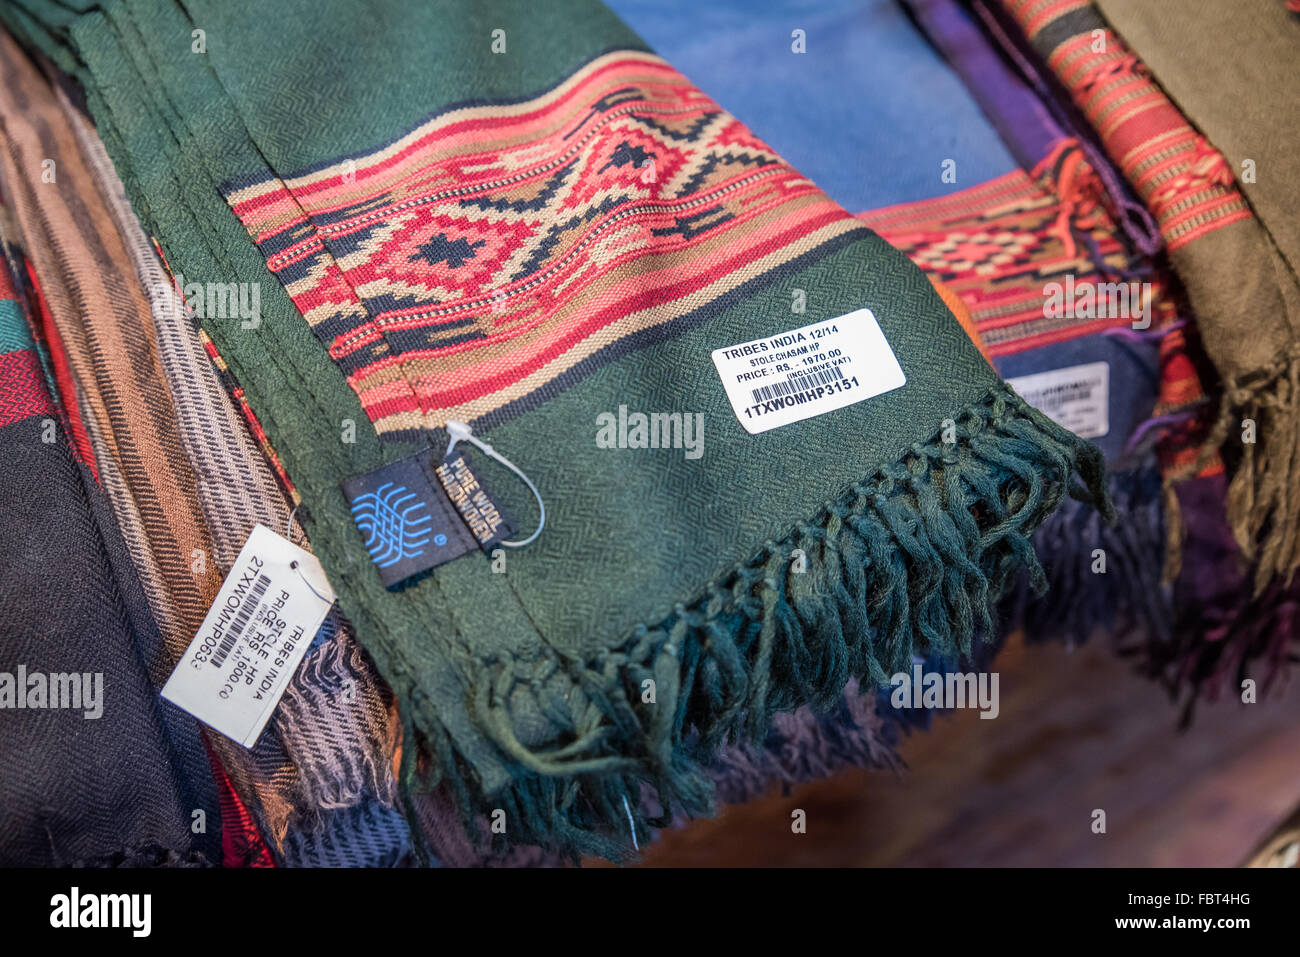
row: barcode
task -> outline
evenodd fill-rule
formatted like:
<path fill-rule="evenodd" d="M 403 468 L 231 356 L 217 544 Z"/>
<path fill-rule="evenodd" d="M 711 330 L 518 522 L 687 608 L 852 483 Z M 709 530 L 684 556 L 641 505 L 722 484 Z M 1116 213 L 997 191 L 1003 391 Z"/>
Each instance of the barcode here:
<path fill-rule="evenodd" d="M 1090 399 L 1096 383 L 1089 381 L 1066 383 L 1046 388 L 1033 395 L 1033 400 L 1029 403 L 1044 412 L 1056 410 L 1068 403 L 1083 399 Z"/>
<path fill-rule="evenodd" d="M 752 390 L 754 402 L 763 402 L 777 397 L 789 395 L 818 386 L 827 384 L 845 378 L 839 367 L 832 366 L 823 370 L 819 370 L 806 374 L 796 374 L 789 376 L 786 381 L 760 387 Z"/>
<path fill-rule="evenodd" d="M 214 667 L 220 667 L 236 643 L 252 616 L 259 606 L 262 597 L 271 583 L 270 576 L 261 573 L 245 599 L 217 649 L 210 660 Z"/>

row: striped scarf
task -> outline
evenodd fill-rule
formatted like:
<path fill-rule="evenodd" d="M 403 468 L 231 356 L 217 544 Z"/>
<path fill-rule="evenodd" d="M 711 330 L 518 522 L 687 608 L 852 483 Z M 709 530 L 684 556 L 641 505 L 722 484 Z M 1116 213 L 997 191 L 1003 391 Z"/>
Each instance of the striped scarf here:
<path fill-rule="evenodd" d="M 7 37 L 0 37 L 0 64 L 6 81 L 0 99 L 1 179 L 15 200 L 15 214 L 51 319 L 55 346 L 68 363 L 71 387 L 64 399 L 79 411 L 98 472 L 174 664 L 190 641 L 250 529 L 258 522 L 274 528 L 288 528 L 289 507 L 274 478 L 232 411 L 188 318 L 159 309 L 166 301 L 149 293 L 163 273 L 128 207 L 102 148 Z M 291 828 L 312 832 L 331 810 L 373 801 L 392 806 L 395 796 L 392 762 L 398 733 L 389 693 L 337 618 L 331 617 L 285 695 L 269 732 L 251 753 L 214 734 L 211 745 L 277 853 Z M 52 160 L 55 180 L 43 183 L 30 175 Z"/>
<path fill-rule="evenodd" d="M 215 787 L 196 721 L 161 706 L 156 696 L 153 671 L 163 645 L 123 541 L 88 467 L 75 456 L 64 421 L 48 390 L 24 309 L 8 271 L 21 260 L 6 227 L 0 226 L 6 264 L 0 266 L 0 446 L 6 465 L 0 474 L 0 609 L 5 625 L 0 643 L 0 704 L 3 708 L 4 760 L 0 768 L 0 802 L 4 809 L 0 838 L 0 862 L 7 866 L 181 866 L 219 863 L 223 837 Z M 0 225 L 7 221 L 7 208 L 0 205 Z"/>
<path fill-rule="evenodd" d="M 1289 582 L 1300 565 L 1300 499 L 1294 491 L 1300 478 L 1300 449 L 1292 439 L 1300 429 L 1300 292 L 1294 267 L 1272 235 L 1294 217 L 1294 188 L 1286 185 L 1278 195 L 1292 197 L 1271 209 L 1276 216 L 1267 224 L 1254 214 L 1232 165 L 1180 110 L 1154 75 L 1090 0 L 1002 0 L 1005 9 L 1066 91 L 1158 222 L 1171 261 L 1187 289 L 1205 345 L 1224 383 L 1219 415 L 1208 442 L 1207 457 L 1222 449 L 1235 463 L 1228 489 L 1228 515 L 1240 548 L 1253 565 L 1255 594 L 1261 593 L 1276 577 Z M 1158 23 L 1169 28 L 1158 43 L 1150 31 L 1143 34 L 1169 62 L 1202 62 L 1185 56 L 1170 30 L 1178 29 L 1220 55 L 1268 62 L 1279 76 L 1291 74 L 1289 58 L 1272 45 L 1273 58 L 1223 41 L 1223 37 L 1267 36 L 1295 29 L 1285 9 L 1266 0 L 1255 2 L 1252 14 L 1209 0 L 1189 4 L 1196 17 L 1186 19 L 1182 5 L 1150 5 L 1147 16 L 1132 16 L 1132 22 Z M 1214 29 L 1215 20 L 1253 24 L 1245 36 Z M 1255 96 L 1256 86 L 1243 80 L 1239 95 L 1224 98 L 1224 104 Z M 1197 71 L 1203 76 L 1233 75 L 1226 69 Z M 1276 183 L 1288 182 L 1281 170 Z"/>

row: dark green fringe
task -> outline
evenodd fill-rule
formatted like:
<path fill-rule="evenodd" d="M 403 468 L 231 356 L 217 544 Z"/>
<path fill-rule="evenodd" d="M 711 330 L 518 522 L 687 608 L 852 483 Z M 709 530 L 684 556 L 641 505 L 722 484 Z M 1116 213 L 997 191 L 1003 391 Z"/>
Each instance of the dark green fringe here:
<path fill-rule="evenodd" d="M 714 812 L 714 792 L 706 766 L 723 742 L 762 741 L 774 714 L 809 703 L 821 710 L 835 705 L 851 678 L 865 687 L 886 685 L 890 674 L 910 669 L 913 657 L 968 658 L 975 640 L 996 637 L 995 608 L 1014 575 L 1023 573 L 1038 592 L 1047 585 L 1030 537 L 1067 495 L 1095 505 L 1113 521 L 1100 452 L 1024 403 L 1009 387 L 1001 385 L 954 417 L 956 442 L 943 443 L 943 422 L 933 434 L 796 525 L 782 541 L 767 541 L 753 557 L 656 624 L 639 626 L 620 646 L 590 662 L 558 661 L 574 686 L 560 702 L 539 699 L 538 706 L 564 719 L 570 739 L 547 750 L 527 748 L 514 736 L 507 699 L 513 688 L 508 670 L 483 664 L 470 678 L 472 712 L 479 725 L 516 764 L 514 782 L 500 793 L 484 794 L 442 733 L 425 742 L 437 757 L 431 782 L 450 788 L 468 815 L 504 808 L 512 840 L 622 861 L 647 842 L 652 828 L 668 826 L 676 809 L 694 817 Z M 639 690 L 647 677 L 655 680 L 657 703 L 643 706 Z M 408 747 L 404 786 L 417 785 L 415 749 Z M 795 548 L 807 555 L 806 572 L 791 570 Z M 651 819 L 641 810 L 650 802 L 667 811 Z M 416 725 L 437 719 L 422 707 Z"/>

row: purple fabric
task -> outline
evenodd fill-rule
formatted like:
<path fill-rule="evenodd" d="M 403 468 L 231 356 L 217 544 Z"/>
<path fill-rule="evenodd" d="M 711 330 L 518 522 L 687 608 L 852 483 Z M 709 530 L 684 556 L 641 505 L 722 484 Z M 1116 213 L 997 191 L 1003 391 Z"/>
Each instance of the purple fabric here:
<path fill-rule="evenodd" d="M 1030 171 L 1049 154 L 1056 143 L 1069 135 L 1054 119 L 1038 97 L 1015 75 L 957 0 L 904 0 L 931 40 L 966 84 L 970 92 L 1021 166 Z"/>
<path fill-rule="evenodd" d="M 1300 580 L 1284 587 L 1279 581 L 1254 598 L 1249 570 L 1245 567 L 1225 516 L 1226 481 L 1223 474 L 1193 479 L 1178 485 L 1177 493 L 1187 530 L 1183 567 L 1176 593 L 1179 615 L 1171 644 L 1150 649 L 1149 668 L 1175 695 L 1185 697 L 1184 721 L 1189 723 L 1197 700 L 1240 695 L 1244 679 L 1254 679 L 1261 696 L 1278 680 L 1300 652 Z"/>
<path fill-rule="evenodd" d="M 1179 584 L 1182 599 L 1207 608 L 1229 608 L 1236 604 L 1233 596 L 1244 589 L 1249 592 L 1249 584 L 1240 566 L 1240 554 L 1225 514 L 1226 483 L 1224 474 L 1202 477 L 1180 483 L 1176 490 L 1188 532 L 1185 551 L 1197 558 L 1196 562 L 1185 564 Z"/>
<path fill-rule="evenodd" d="M 1016 42 L 1017 30 L 1008 30 L 995 9 L 983 0 L 973 0 L 972 7 L 987 32 L 1029 87 L 1038 109 L 1047 110 L 1053 118 L 1053 125 L 1079 141 L 1085 156 L 1100 178 L 1113 204 L 1119 225 L 1135 247 L 1146 256 L 1153 256 L 1163 248 L 1163 240 L 1156 222 L 1144 205 L 1134 197 L 1126 183 L 1094 140 L 1089 125 L 1078 118 L 1068 96 L 1038 67 L 1034 58 Z M 983 82 L 980 76 L 962 73 L 969 86 L 977 87 Z M 924 0 L 939 5 L 957 7 L 957 0 Z"/>

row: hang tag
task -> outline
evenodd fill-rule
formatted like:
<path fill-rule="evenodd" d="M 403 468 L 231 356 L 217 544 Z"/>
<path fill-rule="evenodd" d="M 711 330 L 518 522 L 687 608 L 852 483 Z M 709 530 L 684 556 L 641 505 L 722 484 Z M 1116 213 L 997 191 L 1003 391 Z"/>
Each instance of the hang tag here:
<path fill-rule="evenodd" d="M 481 548 L 489 553 L 511 534 L 512 530 L 498 507 L 475 475 L 468 452 L 453 450 L 446 455 L 436 470 L 436 474 L 448 497 Z"/>
<path fill-rule="evenodd" d="M 765 338 L 715 350 L 711 354 L 731 406 L 743 428 L 753 435 L 841 408 L 903 386 L 906 378 L 871 309 L 863 309 Z"/>
<path fill-rule="evenodd" d="M 250 749 L 255 744 L 332 605 L 335 595 L 317 558 L 261 524 L 256 526 L 247 540 L 193 641 L 161 692 L 162 696 L 215 730 Z"/>
<path fill-rule="evenodd" d="M 416 454 L 347 480 L 342 485 L 364 545 L 385 587 L 392 588 L 414 575 L 436 567 L 477 549 L 478 543 L 434 474 L 432 450 L 422 450 Z"/>

